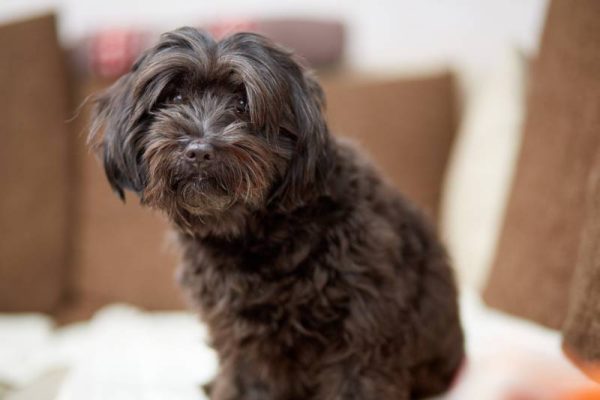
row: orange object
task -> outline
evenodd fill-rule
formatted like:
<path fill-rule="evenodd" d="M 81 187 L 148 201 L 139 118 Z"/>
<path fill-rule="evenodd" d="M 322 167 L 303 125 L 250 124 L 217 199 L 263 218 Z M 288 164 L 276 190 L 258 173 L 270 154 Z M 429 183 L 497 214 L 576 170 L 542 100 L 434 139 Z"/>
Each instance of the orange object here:
<path fill-rule="evenodd" d="M 561 400 L 600 400 L 600 387 L 595 389 L 586 389 L 580 390 L 561 396 Z"/>
<path fill-rule="evenodd" d="M 563 352 L 574 365 L 581 370 L 584 374 L 595 382 L 600 383 L 600 362 L 596 362 L 585 360 L 577 355 L 576 353 L 569 348 L 567 344 L 563 342 L 562 347 Z M 596 397 L 585 397 L 585 399 L 600 399 L 600 387 L 596 393 Z"/>

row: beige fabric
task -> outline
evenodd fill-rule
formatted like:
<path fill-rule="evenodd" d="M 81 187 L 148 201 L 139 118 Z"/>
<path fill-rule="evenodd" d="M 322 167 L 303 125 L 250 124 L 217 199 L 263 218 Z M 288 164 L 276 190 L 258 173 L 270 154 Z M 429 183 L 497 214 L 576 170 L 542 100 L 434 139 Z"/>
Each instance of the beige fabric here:
<path fill-rule="evenodd" d="M 474 92 L 468 104 L 451 153 L 451 157 L 445 178 L 441 225 L 443 237 L 453 261 L 459 283 L 481 291 L 491 265 L 501 228 L 521 141 L 522 122 L 525 113 L 526 72 L 528 65 L 526 59 L 515 50 L 506 50 L 502 61 L 483 81 Z"/>
<path fill-rule="evenodd" d="M 9 390 L 3 397 L 0 391 L 0 397 L 4 400 L 56 400 L 61 388 L 68 374 L 68 370 L 65 368 L 56 369 L 47 371 L 41 376 L 29 383 L 24 387 L 13 390 Z"/>

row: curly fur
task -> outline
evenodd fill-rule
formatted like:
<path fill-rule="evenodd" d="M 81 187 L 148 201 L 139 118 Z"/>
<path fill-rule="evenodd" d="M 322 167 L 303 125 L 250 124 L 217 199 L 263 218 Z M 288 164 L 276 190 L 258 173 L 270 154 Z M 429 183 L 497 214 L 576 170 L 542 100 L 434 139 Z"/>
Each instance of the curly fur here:
<path fill-rule="evenodd" d="M 129 73 L 96 98 L 96 110 L 89 143 L 102 158 L 110 185 L 123 198 L 125 189 L 136 192 L 144 205 L 162 210 L 171 218 L 184 254 L 178 279 L 208 327 L 212 343 L 220 358 L 220 372 L 207 389 L 212 400 L 257 399 L 408 399 L 437 394 L 447 389 L 463 357 L 463 341 L 456 301 L 456 291 L 446 254 L 425 218 L 395 191 L 352 146 L 331 137 L 323 116 L 324 98 L 318 83 L 284 50 L 257 34 L 236 34 L 219 42 L 192 28 L 183 28 L 163 35 L 157 45 L 144 53 Z M 212 146 L 215 156 L 204 162 L 186 160 L 185 152 L 192 141 Z"/>

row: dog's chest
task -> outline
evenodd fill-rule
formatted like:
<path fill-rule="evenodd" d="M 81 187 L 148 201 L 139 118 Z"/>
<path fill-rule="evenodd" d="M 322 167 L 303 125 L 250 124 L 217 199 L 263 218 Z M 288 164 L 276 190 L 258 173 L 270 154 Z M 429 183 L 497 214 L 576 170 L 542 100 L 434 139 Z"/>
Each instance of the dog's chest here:
<path fill-rule="evenodd" d="M 240 344 L 258 346 L 266 345 L 271 352 L 275 349 L 288 355 L 299 342 L 317 344 L 325 341 L 326 336 L 338 331 L 346 312 L 343 291 L 333 283 L 335 273 L 323 263 L 313 248 L 302 247 L 244 249 L 236 251 L 232 249 L 227 253 L 218 253 L 200 248 L 185 260 L 182 283 L 200 310 L 216 342 L 232 341 Z"/>

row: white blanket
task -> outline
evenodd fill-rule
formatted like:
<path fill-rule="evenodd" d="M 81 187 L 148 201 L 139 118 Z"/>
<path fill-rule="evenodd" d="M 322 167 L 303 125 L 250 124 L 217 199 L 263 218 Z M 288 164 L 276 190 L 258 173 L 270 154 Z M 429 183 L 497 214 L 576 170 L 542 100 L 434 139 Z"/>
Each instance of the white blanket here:
<path fill-rule="evenodd" d="M 16 389 L 17 394 L 50 371 L 64 370 L 56 387 L 56 394 L 46 391 L 52 400 L 196 400 L 204 398 L 199 386 L 209 380 L 216 370 L 217 363 L 214 353 L 204 343 L 205 329 L 195 316 L 187 312 L 155 313 L 142 312 L 128 305 L 112 305 L 98 312 L 90 321 L 56 329 L 48 318 L 40 315 L 0 315 L 0 381 Z M 508 393 L 531 393 L 536 390 L 540 398 L 550 399 L 558 393 L 587 384 L 584 378 L 566 362 L 559 350 L 560 339 L 558 333 L 486 309 L 473 294 L 466 293 L 462 299 L 463 322 L 467 337 L 468 360 L 455 389 L 443 398 L 451 400 L 488 399 L 504 399 Z"/>

